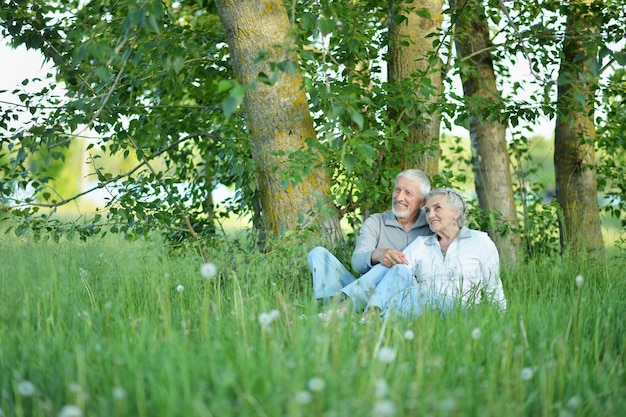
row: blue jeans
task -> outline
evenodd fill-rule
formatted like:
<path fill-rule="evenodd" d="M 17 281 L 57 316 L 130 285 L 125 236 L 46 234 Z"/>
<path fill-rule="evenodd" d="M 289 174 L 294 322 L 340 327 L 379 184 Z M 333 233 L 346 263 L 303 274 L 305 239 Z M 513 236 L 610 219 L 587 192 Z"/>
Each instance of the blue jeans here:
<path fill-rule="evenodd" d="M 444 314 L 448 312 L 456 305 L 457 301 L 455 298 L 439 293 L 423 285 L 418 284 L 417 280 L 413 276 L 411 270 L 405 265 L 396 265 L 385 273 L 379 280 L 374 290 L 371 294 L 366 308 L 374 307 L 379 308 L 382 316 L 389 314 L 397 315 L 403 317 L 416 317 L 428 310 L 435 309 L 440 311 Z"/>
<path fill-rule="evenodd" d="M 370 296 L 382 278 L 389 269 L 381 264 L 376 265 L 372 268 L 368 272 L 357 279 L 343 266 L 339 260 L 326 249 L 322 247 L 316 247 L 308 253 L 307 260 L 312 273 L 314 297 L 316 299 L 326 299 L 342 292 L 346 295 L 351 298 L 355 312 L 363 310 L 367 304 Z"/>
<path fill-rule="evenodd" d="M 307 255 L 307 259 L 312 275 L 314 299 L 324 299 L 336 295 L 343 288 L 355 280 L 355 278 L 343 265 L 337 258 L 326 249 L 318 246 L 312 249 Z"/>
<path fill-rule="evenodd" d="M 357 279 L 344 267 L 339 260 L 326 249 L 322 247 L 316 247 L 309 252 L 307 259 L 312 274 L 314 295 L 314 299 L 326 299 L 341 292 L 351 298 L 355 312 L 361 311 L 367 307 L 380 307 L 383 316 L 389 312 L 403 316 L 416 316 L 429 308 L 438 308 L 443 312 L 448 311 L 454 306 L 455 302 L 453 298 L 426 291 L 418 285 L 407 265 L 398 265 L 388 268 L 381 264 L 377 264 L 366 273 Z"/>
<path fill-rule="evenodd" d="M 395 276 L 402 276 L 404 270 L 409 270 L 403 265 L 396 265 L 390 268 L 386 267 L 381 264 L 377 264 L 366 273 L 359 278 L 343 288 L 341 291 L 351 298 L 356 311 L 363 310 L 371 301 L 371 297 L 378 292 L 378 287 L 384 278 L 387 277 L 389 282 L 393 282 Z"/>

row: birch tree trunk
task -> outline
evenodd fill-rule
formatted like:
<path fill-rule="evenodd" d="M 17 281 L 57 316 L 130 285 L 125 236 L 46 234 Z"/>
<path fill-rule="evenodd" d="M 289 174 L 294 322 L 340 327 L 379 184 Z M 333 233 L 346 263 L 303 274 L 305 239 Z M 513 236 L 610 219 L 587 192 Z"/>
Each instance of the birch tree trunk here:
<path fill-rule="evenodd" d="M 291 26 L 283 0 L 216 0 L 217 11 L 224 26 L 229 47 L 230 59 L 234 72 L 244 85 L 255 85 L 246 92 L 243 104 L 247 116 L 253 157 L 256 164 L 261 207 L 265 231 L 275 235 L 294 229 L 299 225 L 316 225 L 333 242 L 340 240 L 341 232 L 337 217 L 327 206 L 330 184 L 324 169 L 318 164 L 308 172 L 298 172 L 299 178 L 285 178 L 285 172 L 294 169 L 287 160 L 289 152 L 306 149 L 305 139 L 316 137 L 301 76 L 297 71 L 297 57 L 293 48 L 294 44 L 290 36 Z M 270 75 L 273 71 L 269 63 L 289 63 L 284 71 L 277 71 L 278 81 L 272 85 L 256 82 L 260 72 Z M 266 58 L 259 59 L 264 53 Z"/>
<path fill-rule="evenodd" d="M 594 123 L 594 108 L 597 77 L 593 70 L 597 68 L 596 49 L 593 38 L 598 28 L 601 16 L 595 16 L 589 11 L 585 1 L 574 2 L 569 6 L 565 33 L 578 36 L 566 36 L 563 43 L 562 57 L 558 82 L 558 115 L 556 124 L 554 161 L 555 167 L 556 198 L 562 210 L 560 225 L 561 244 L 574 255 L 587 254 L 601 261 L 604 257 L 604 248 L 599 211 L 594 144 L 596 137 L 596 131 Z"/>
<path fill-rule="evenodd" d="M 468 68 L 462 72 L 462 82 L 470 124 L 469 128 L 472 148 L 472 161 L 476 190 L 480 207 L 489 212 L 497 214 L 490 223 L 489 232 L 500 253 L 501 258 L 506 262 L 515 262 L 520 246 L 520 239 L 516 231 L 519 227 L 512 185 L 511 164 L 506 141 L 506 125 L 500 121 L 498 101 L 502 99 L 496 85 L 496 79 L 490 50 L 492 46 L 485 12 L 480 0 L 469 0 L 462 2 L 450 0 L 451 8 L 463 7 L 456 12 L 458 17 L 455 28 L 455 43 L 458 59 L 466 61 Z"/>
<path fill-rule="evenodd" d="M 398 163 L 401 169 L 412 168 L 420 168 L 431 177 L 437 174 L 440 155 L 439 141 L 441 116 L 433 104 L 440 98 L 442 91 L 442 75 L 439 60 L 433 58 L 433 41 L 439 37 L 427 37 L 440 31 L 443 18 L 442 12 L 443 0 L 425 0 L 418 2 L 399 0 L 390 0 L 388 25 L 389 35 L 388 77 L 391 84 L 410 79 L 418 87 L 414 92 L 418 106 L 408 111 L 397 109 L 390 111 L 390 120 L 401 116 L 409 126 L 407 142 L 392 148 L 389 154 L 402 156 Z M 414 149 L 416 144 L 421 144 L 423 149 L 430 149 L 420 153 L 407 153 L 406 149 Z M 421 17 L 416 11 L 423 8 L 429 11 L 430 18 Z"/>

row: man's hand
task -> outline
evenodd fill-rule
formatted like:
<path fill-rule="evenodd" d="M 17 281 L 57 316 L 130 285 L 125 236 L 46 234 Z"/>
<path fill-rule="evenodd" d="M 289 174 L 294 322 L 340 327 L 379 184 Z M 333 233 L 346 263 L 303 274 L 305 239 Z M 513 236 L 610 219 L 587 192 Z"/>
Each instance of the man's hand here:
<path fill-rule="evenodd" d="M 380 263 L 387 267 L 391 267 L 397 264 L 409 264 L 403 252 L 390 248 L 380 248 L 372 251 L 372 265 Z"/>

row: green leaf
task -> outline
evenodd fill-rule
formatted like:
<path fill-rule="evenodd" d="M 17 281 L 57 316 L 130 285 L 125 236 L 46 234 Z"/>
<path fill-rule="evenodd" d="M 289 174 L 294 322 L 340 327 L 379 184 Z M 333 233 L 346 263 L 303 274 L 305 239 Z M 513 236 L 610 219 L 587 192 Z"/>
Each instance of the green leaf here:
<path fill-rule="evenodd" d="M 356 147 L 360 154 L 362 154 L 368 162 L 371 162 L 377 157 L 378 153 L 371 145 L 364 143 L 357 143 Z"/>
<path fill-rule="evenodd" d="M 351 154 L 346 154 L 345 152 L 342 156 L 342 162 L 344 166 L 346 169 L 347 173 L 351 173 L 356 165 L 358 161 L 357 157 Z"/>
<path fill-rule="evenodd" d="M 614 57 L 617 63 L 621 66 L 626 66 L 626 52 L 621 51 L 623 52 L 618 52 L 614 54 Z"/>
<path fill-rule="evenodd" d="M 177 74 L 184 68 L 185 64 L 185 59 L 180 56 L 176 56 L 172 61 L 172 66 L 174 70 Z"/>
<path fill-rule="evenodd" d="M 311 28 L 315 25 L 316 19 L 316 15 L 313 13 L 307 12 L 303 12 L 300 17 L 300 20 L 305 28 Z"/>
<path fill-rule="evenodd" d="M 257 78 L 258 81 L 262 83 L 270 86 L 275 84 L 278 79 L 278 74 L 277 76 L 276 72 L 271 72 L 269 76 L 263 72 L 260 72 Z"/>
<path fill-rule="evenodd" d="M 107 81 L 111 78 L 111 74 L 108 68 L 102 66 L 96 68 L 95 72 L 98 77 L 99 78 L 103 81 Z"/>
<path fill-rule="evenodd" d="M 416 9 L 416 14 L 421 17 L 427 19 L 432 19 L 432 17 L 428 9 L 426 8 Z"/>
<path fill-rule="evenodd" d="M 261 63 L 259 62 L 264 62 L 268 54 L 268 52 L 264 50 L 260 50 L 258 54 L 254 61 L 253 60 L 254 65 Z"/>
<path fill-rule="evenodd" d="M 333 32 L 336 27 L 336 21 L 332 18 L 321 17 L 318 22 L 319 27 L 322 34 L 322 35 L 326 35 Z"/>
<path fill-rule="evenodd" d="M 231 95 L 225 99 L 222 104 L 222 109 L 227 120 L 228 119 L 229 119 L 237 108 L 241 103 L 242 100 L 237 97 L 233 95 Z"/>
<path fill-rule="evenodd" d="M 154 32 L 158 34 L 160 34 L 161 30 L 160 23 L 155 15 L 151 14 L 150 16 L 149 14 L 148 21 L 149 25 Z"/>
<path fill-rule="evenodd" d="M 221 93 L 230 90 L 235 84 L 235 82 L 231 80 L 220 80 L 218 84 L 218 88 L 217 89 L 218 93 Z"/>
<path fill-rule="evenodd" d="M 363 129 L 364 119 L 362 115 L 357 111 L 353 109 L 349 109 L 350 115 L 350 117 L 353 122 L 358 125 L 360 129 Z"/>
<path fill-rule="evenodd" d="M 585 105 L 586 101 L 586 98 L 584 94 L 579 91 L 575 91 L 577 92 L 574 92 L 574 97 L 578 103 L 579 102 L 581 105 Z"/>

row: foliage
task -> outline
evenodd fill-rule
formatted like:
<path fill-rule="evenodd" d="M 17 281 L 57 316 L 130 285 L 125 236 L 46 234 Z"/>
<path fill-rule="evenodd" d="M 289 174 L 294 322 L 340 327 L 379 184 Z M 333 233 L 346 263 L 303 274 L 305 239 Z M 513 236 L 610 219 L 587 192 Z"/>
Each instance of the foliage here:
<path fill-rule="evenodd" d="M 357 316 L 326 322 L 317 319 L 318 308 L 300 277 L 310 277 L 304 261 L 305 245 L 290 245 L 271 253 L 262 253 L 249 244 L 229 239 L 218 245 L 205 245 L 219 273 L 214 279 L 201 277 L 202 256 L 192 250 L 170 255 L 158 237 L 129 243 L 115 236 L 83 242 L 61 239 L 59 243 L 35 243 L 25 238 L 0 240 L 0 251 L 13 261 L 0 270 L 0 338 L 4 344 L 0 358 L 0 409 L 5 416 L 59 416 L 63 407 L 74 405 L 84 415 L 149 416 L 243 416 L 276 415 L 305 416 L 346 415 L 350 416 L 440 414 L 495 416 L 617 415 L 625 408 L 624 384 L 625 281 L 623 255 L 611 258 L 607 270 L 577 269 L 548 255 L 503 273 L 509 312 L 501 316 L 487 306 L 449 315 L 427 314 L 417 319 L 360 324 Z"/>
<path fill-rule="evenodd" d="M 244 121 L 238 107 L 246 91 L 256 87 L 233 80 L 225 38 L 212 1 L 174 2 L 170 0 L 62 2 L 12 0 L 0 9 L 0 28 L 14 42 L 40 51 L 56 65 L 56 79 L 37 93 L 18 92 L 19 102 L 5 110 L 0 119 L 1 138 L 0 165 L 0 201 L 3 210 L 23 222 L 12 230 L 21 233 L 73 232 L 84 238 L 96 233 L 121 232 L 132 239 L 161 229 L 175 245 L 214 234 L 224 216 L 250 216 L 256 228 L 261 228 L 256 178 Z M 455 11 L 446 9 L 446 26 L 433 37 L 433 58 L 446 62 L 444 81 L 448 89 L 431 108 L 426 107 L 430 90 L 423 73 L 392 87 L 386 81 L 388 1 L 309 1 L 287 3 L 294 29 L 295 42 L 318 136 L 307 145 L 321 154 L 334 183 L 332 206 L 354 227 L 359 227 L 362 215 L 389 204 L 389 189 L 399 166 L 390 151 L 403 145 L 409 126 L 437 107 L 448 128 L 466 123 L 465 103 L 452 87 L 464 63 L 455 61 L 450 36 Z M 527 153 L 528 139 L 518 130 L 523 124 L 555 116 L 555 83 L 562 37 L 576 35 L 560 33 L 566 6 L 557 1 L 486 2 L 486 11 L 494 31 L 494 61 L 505 100 L 483 111 L 489 117 L 501 118 L 512 128 L 511 155 L 518 159 L 516 193 L 529 247 L 551 246 L 556 227 L 552 208 L 545 208 L 539 200 L 544 183 L 530 181 L 534 163 Z M 623 117 L 618 98 L 623 96 L 623 73 L 617 71 L 600 86 L 598 116 L 603 138 L 597 143 L 603 156 L 598 166 L 601 186 L 609 199 L 606 209 L 616 216 L 623 216 L 624 173 L 619 164 Z M 90 159 L 89 178 L 96 179 L 86 191 L 109 190 L 110 198 L 91 218 L 68 225 L 56 212 L 59 206 L 75 201 L 77 196 L 64 188 L 58 168 L 69 151 L 86 148 L 81 159 Z M 624 7 L 615 2 L 604 2 L 599 10 L 604 22 L 602 36 L 597 37 L 602 65 L 599 78 L 624 63 L 623 34 Z M 437 185 L 471 183 L 465 172 L 450 168 L 460 161 L 453 156 L 442 162 L 440 175 L 432 180 Z M 288 156 L 292 166 L 283 173 L 288 181 L 296 179 L 315 162 L 301 149 Z M 210 192 L 220 183 L 236 190 L 236 195 L 217 208 Z M 518 80 L 508 64 L 526 61 L 532 80 Z M 286 63 L 273 63 L 275 74 L 261 74 L 257 82 L 271 83 Z M 127 160 L 126 168 L 116 173 L 105 160 Z M 415 120 L 389 117 L 389 109 L 410 113 Z M 430 151 L 413 146 L 404 150 L 408 156 Z M 16 122 L 27 117 L 25 126 Z"/>
<path fill-rule="evenodd" d="M 90 171 L 98 177 L 97 188 L 107 187 L 112 195 L 104 211 L 94 217 L 95 223 L 106 219 L 107 230 L 126 232 L 130 237 L 143 235 L 156 228 L 168 228 L 174 241 L 189 240 L 180 233 L 188 230 L 189 221 L 201 235 L 215 229 L 211 219 L 216 216 L 210 194 L 216 183 L 234 184 L 241 192 L 226 209 L 235 213 L 248 206 L 255 190 L 247 140 L 239 117 L 224 121 L 221 103 L 227 100 L 229 88 L 237 92 L 237 87 L 228 83 L 228 66 L 217 16 L 197 3 L 188 4 L 182 9 L 174 4 L 164 9 L 161 1 L 128 2 L 90 2 L 79 5 L 71 2 L 53 6 L 46 4 L 15 4 L 12 10 L 3 10 L 4 31 L 12 36 L 14 42 L 33 47 L 39 46 L 57 66 L 59 79 L 67 92 L 64 97 L 50 98 L 55 105 L 42 120 L 36 119 L 23 129 L 4 123 L 14 137 L 2 139 L 12 163 L 3 168 L 3 196 L 8 197 L 14 195 L 8 187 L 35 188 L 54 179 L 54 171 L 36 172 L 28 168 L 34 154 L 41 148 L 54 150 L 67 148 L 72 141 L 88 141 L 87 154 L 119 155 L 125 159 L 134 158 L 140 162 L 127 172 L 116 175 L 93 159 Z M 24 216 L 24 223 L 33 223 L 33 213 L 27 209 L 33 206 L 56 207 L 72 197 L 55 193 L 40 194 L 13 202 L 13 214 Z M 43 92 L 35 96 L 40 102 L 26 96 L 24 100 L 33 112 L 45 104 Z M 87 236 L 94 229 L 87 226 L 80 233 Z"/>
<path fill-rule="evenodd" d="M 533 147 L 538 147 L 545 141 L 542 137 L 529 141 L 518 135 L 512 142 L 514 171 L 517 185 L 515 192 L 519 201 L 522 221 L 519 231 L 522 239 L 523 250 L 527 257 L 533 257 L 538 255 L 555 256 L 560 252 L 560 244 L 558 230 L 558 206 L 554 198 L 554 185 L 550 180 L 546 181 L 546 175 L 540 173 L 544 163 L 537 158 L 550 154 L 544 151 L 539 153 Z M 541 143 L 536 145 L 537 140 Z"/>
<path fill-rule="evenodd" d="M 622 69 L 615 72 L 611 77 L 603 99 L 607 113 L 606 117 L 602 122 L 598 131 L 600 138 L 598 145 L 600 150 L 599 179 L 599 188 L 604 191 L 604 195 L 607 200 L 603 209 L 615 218 L 620 220 L 622 228 L 626 228 L 626 181 L 626 132 L 624 128 L 626 124 L 626 71 Z M 622 63 L 626 65 L 626 57 Z"/>

